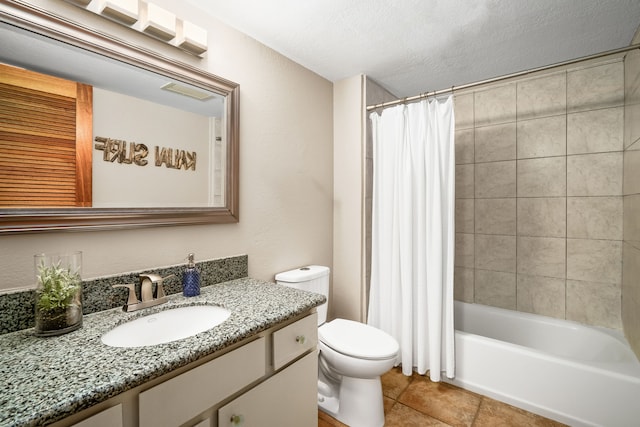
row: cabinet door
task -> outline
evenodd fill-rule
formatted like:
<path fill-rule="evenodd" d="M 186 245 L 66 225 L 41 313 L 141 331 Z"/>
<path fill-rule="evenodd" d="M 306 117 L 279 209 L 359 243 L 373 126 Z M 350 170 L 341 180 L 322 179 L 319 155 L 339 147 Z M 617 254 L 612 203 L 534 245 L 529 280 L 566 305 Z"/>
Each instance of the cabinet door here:
<path fill-rule="evenodd" d="M 218 427 L 306 427 L 317 426 L 317 351 L 309 354 L 266 381 L 258 385 L 221 408 L 218 412 Z"/>

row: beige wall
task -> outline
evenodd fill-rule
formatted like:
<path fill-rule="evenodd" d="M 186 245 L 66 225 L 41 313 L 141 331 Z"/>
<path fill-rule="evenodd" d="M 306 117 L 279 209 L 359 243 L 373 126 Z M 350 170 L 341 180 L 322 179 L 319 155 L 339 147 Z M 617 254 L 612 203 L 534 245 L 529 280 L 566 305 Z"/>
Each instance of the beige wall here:
<path fill-rule="evenodd" d="M 623 191 L 624 207 L 623 267 L 622 302 L 622 321 L 625 334 L 636 354 L 640 358 L 640 53 L 636 50 L 628 53 L 625 59 L 625 78 L 624 169 Z M 634 38 L 634 43 L 640 43 L 640 32 Z"/>
<path fill-rule="evenodd" d="M 358 75 L 335 83 L 334 88 L 334 262 L 330 318 L 338 317 L 362 321 L 366 321 L 367 312 L 368 290 L 370 274 L 372 178 L 373 167 L 370 122 L 366 106 L 396 99 L 396 97 L 364 75 Z"/>
<path fill-rule="evenodd" d="M 33 280 L 33 255 L 40 252 L 78 250 L 84 251 L 84 277 L 88 278 L 181 263 L 191 251 L 201 260 L 248 253 L 250 277 L 272 280 L 274 273 L 310 263 L 332 266 L 333 163 L 333 88 L 331 83 L 243 34 L 177 0 L 156 0 L 157 4 L 207 29 L 210 48 L 204 59 L 198 59 L 146 36 L 94 16 L 68 3 L 51 0 L 34 0 L 33 2 L 57 13 L 127 39 L 240 84 L 240 220 L 239 224 L 153 228 L 118 231 L 0 235 L 0 289 L 31 287 Z"/>
<path fill-rule="evenodd" d="M 498 84 L 456 95 L 456 257 L 455 294 L 457 299 L 614 328 L 621 328 L 622 230 L 623 74 L 623 62 L 619 59 L 584 64 L 545 75 Z"/>
<path fill-rule="evenodd" d="M 364 313 L 363 297 L 364 281 L 363 271 L 364 267 L 363 225 L 364 157 L 364 86 L 365 78 L 362 74 L 339 81 L 334 84 L 334 211 L 333 215 L 334 227 L 334 245 L 332 282 L 329 317 L 333 318 L 337 317 L 361 321 Z"/>

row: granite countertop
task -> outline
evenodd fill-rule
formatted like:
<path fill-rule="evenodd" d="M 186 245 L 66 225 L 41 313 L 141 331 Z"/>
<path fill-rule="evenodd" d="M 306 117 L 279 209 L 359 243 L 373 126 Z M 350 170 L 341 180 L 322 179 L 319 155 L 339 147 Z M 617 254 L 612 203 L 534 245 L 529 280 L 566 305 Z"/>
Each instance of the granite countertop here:
<path fill-rule="evenodd" d="M 173 294 L 167 303 L 127 314 L 118 308 L 84 316 L 82 329 L 64 335 L 46 338 L 36 337 L 32 328 L 0 336 L 0 426 L 39 426 L 59 420 L 231 345 L 281 322 L 308 311 L 326 301 L 324 296 L 249 278 L 245 278 L 203 287 L 200 296 L 189 298 Z M 144 315 L 180 306 L 201 304 L 219 305 L 233 312 L 226 321 L 210 330 L 185 339 L 149 347 L 117 348 L 103 345 L 100 336 L 119 324 Z"/>

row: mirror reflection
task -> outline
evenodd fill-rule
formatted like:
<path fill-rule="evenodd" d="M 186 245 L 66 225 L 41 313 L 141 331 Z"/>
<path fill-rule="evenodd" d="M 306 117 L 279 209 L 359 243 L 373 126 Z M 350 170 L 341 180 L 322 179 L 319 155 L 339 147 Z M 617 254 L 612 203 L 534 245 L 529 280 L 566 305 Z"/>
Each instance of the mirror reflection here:
<path fill-rule="evenodd" d="M 0 62 L 12 66 L 2 69 L 0 103 L 0 209 L 52 207 L 131 208 L 224 207 L 226 202 L 228 152 L 226 96 L 211 87 L 196 86 L 34 34 L 3 23 L 0 27 Z M 59 105 L 60 99 L 70 97 L 59 92 L 68 84 L 78 95 L 70 105 Z M 32 72 L 55 77 L 44 87 L 46 78 Z M 33 98 L 44 92 L 45 101 Z"/>

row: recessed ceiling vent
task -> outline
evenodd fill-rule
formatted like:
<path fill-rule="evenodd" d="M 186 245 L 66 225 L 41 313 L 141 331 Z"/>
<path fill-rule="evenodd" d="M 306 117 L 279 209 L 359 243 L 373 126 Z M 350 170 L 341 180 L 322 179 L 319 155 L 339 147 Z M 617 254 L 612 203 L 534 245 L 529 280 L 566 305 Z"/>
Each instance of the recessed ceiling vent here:
<path fill-rule="evenodd" d="M 161 87 L 162 89 L 182 95 L 190 97 L 198 100 L 203 101 L 213 97 L 214 95 L 210 93 L 197 89 L 193 87 L 183 85 L 176 83 L 171 82 L 166 84 Z"/>

